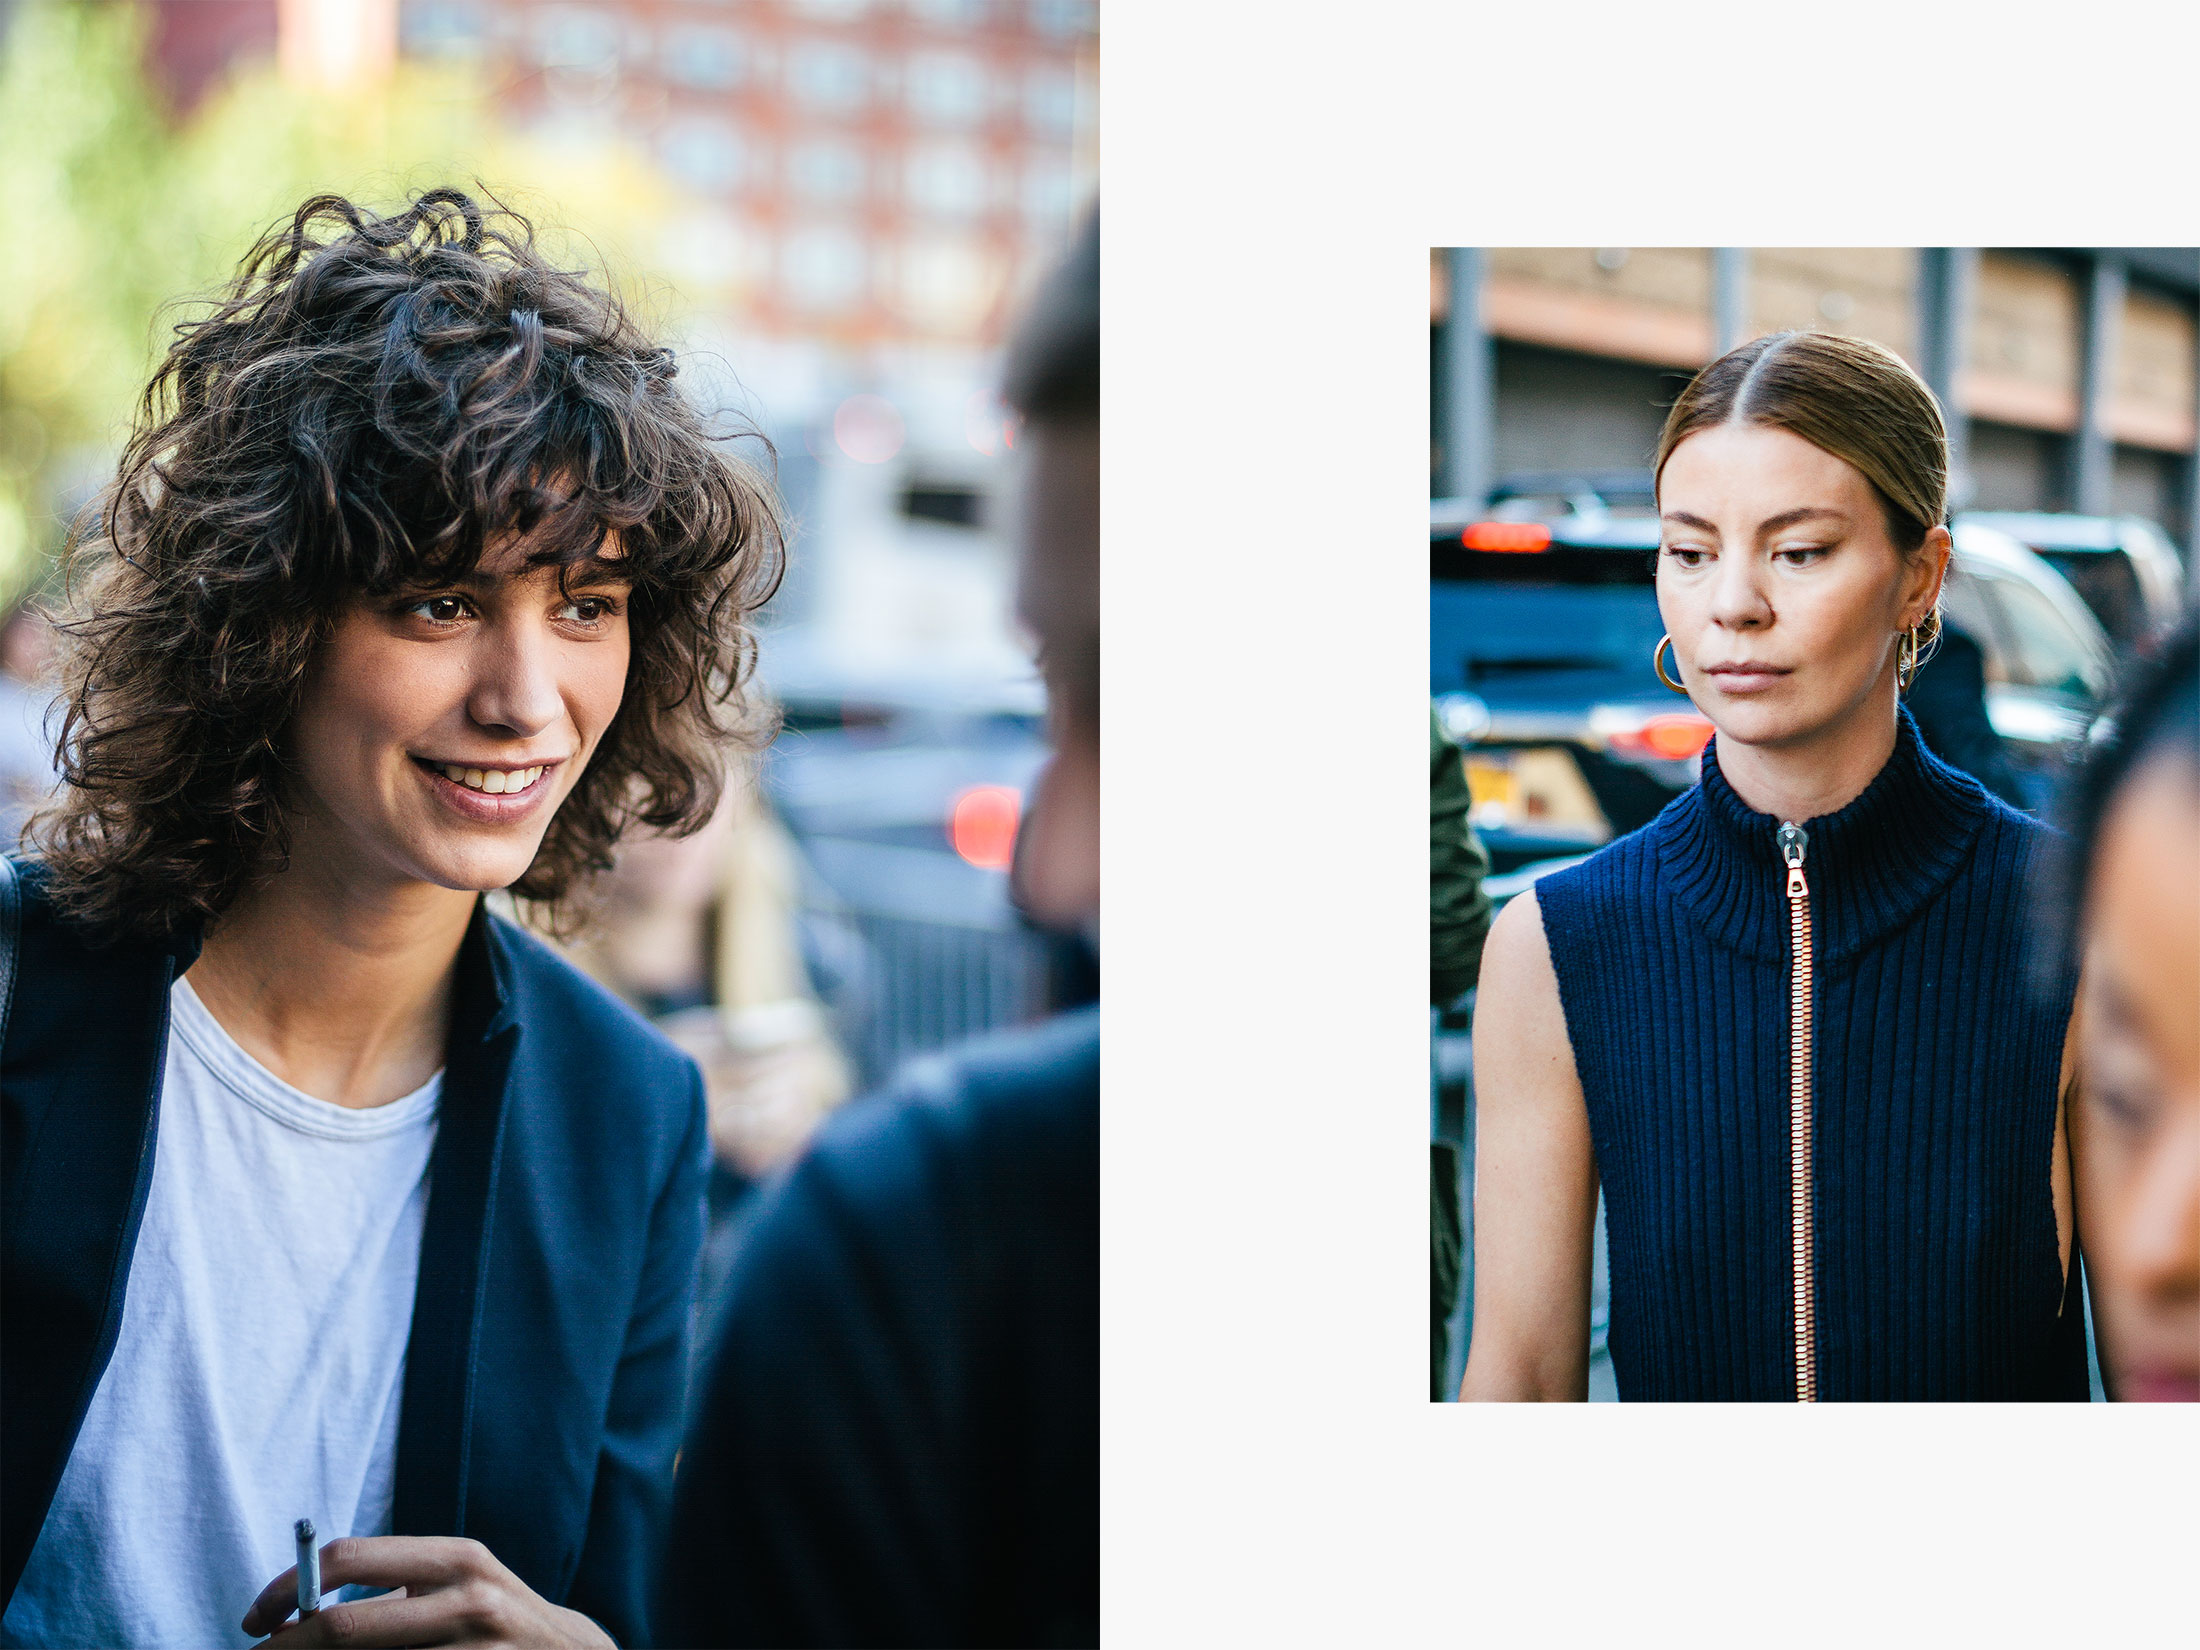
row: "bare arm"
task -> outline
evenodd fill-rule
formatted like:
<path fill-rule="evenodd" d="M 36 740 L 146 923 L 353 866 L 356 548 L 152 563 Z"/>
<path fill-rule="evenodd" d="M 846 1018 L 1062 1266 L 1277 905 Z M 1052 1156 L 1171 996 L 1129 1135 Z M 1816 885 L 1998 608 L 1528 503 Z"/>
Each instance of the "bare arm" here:
<path fill-rule="evenodd" d="M 1589 1304 L 1597 1181 L 1585 1103 L 1533 889 L 1510 901 L 1490 929 L 1482 961 L 1474 1031 L 1476 1118 L 1473 1326 L 1461 1400 L 1583 1400 L 1587 1394 Z"/>

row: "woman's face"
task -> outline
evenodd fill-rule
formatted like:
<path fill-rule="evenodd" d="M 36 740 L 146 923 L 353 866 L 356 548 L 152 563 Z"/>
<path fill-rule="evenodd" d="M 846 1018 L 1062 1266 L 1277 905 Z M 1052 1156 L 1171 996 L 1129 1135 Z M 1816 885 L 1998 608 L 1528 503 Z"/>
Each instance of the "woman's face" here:
<path fill-rule="evenodd" d="M 2100 1315 L 2100 1344 L 2121 1399 L 2200 1401 L 2200 1014 L 2200 777 L 2181 761 L 2159 758 L 2139 770 L 2122 788 L 2104 821 L 2088 904 L 2090 928 L 2080 1029 L 2081 1099 L 2087 1112 L 2076 1162 L 2085 1252 Z"/>
<path fill-rule="evenodd" d="M 1896 636 L 1927 616 L 1937 595 L 1950 544 L 1944 528 L 1928 534 L 1924 553 L 1906 560 L 1891 542 L 1881 506 L 1867 478 L 1850 464 L 1782 428 L 1728 425 L 1700 431 L 1679 443 L 1667 460 L 1660 482 L 1661 542 L 1657 575 L 1658 603 L 1684 686 L 1723 737 L 1750 746 L 1802 743 L 1837 727 L 1879 699 L 1893 704 Z"/>
<path fill-rule="evenodd" d="M 429 884 L 453 890 L 482 891 L 508 886 L 526 872 L 557 807 L 572 790 L 621 703 L 629 655 L 627 588 L 612 559 L 570 576 L 570 594 L 560 590 L 556 568 L 525 568 L 522 547 L 513 543 L 485 560 L 474 578 L 451 588 L 356 604 L 338 623 L 314 667 L 289 737 L 297 774 L 292 800 L 293 864 L 350 885 Z"/>

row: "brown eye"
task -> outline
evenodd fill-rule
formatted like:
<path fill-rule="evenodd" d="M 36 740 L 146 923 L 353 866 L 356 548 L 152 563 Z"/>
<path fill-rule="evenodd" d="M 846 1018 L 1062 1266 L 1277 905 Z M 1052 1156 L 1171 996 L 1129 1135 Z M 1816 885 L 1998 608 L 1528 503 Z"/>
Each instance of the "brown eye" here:
<path fill-rule="evenodd" d="M 440 595 L 422 599 L 405 610 L 410 615 L 417 615 L 439 624 L 456 622 L 465 615 L 466 605 L 462 598 L 450 595 Z"/>

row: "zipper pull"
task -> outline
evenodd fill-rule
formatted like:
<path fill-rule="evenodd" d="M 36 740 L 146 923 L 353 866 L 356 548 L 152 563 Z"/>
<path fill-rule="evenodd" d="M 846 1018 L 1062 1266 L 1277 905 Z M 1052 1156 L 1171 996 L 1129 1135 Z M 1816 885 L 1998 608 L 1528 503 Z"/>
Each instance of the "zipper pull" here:
<path fill-rule="evenodd" d="M 1807 897 L 1809 892 L 1804 876 L 1803 866 L 1808 840 L 1807 831 L 1801 826 L 1791 822 L 1780 824 L 1777 833 L 1777 842 L 1788 869 L 1786 892 L 1789 898 Z"/>

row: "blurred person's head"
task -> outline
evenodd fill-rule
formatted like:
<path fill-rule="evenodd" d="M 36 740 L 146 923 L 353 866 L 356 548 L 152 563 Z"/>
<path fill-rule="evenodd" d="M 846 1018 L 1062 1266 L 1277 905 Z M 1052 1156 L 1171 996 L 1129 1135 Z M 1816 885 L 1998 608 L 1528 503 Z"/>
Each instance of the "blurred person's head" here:
<path fill-rule="evenodd" d="M 2200 1400 L 2200 639 L 2192 616 L 2145 668 L 2114 715 L 2112 736 L 2094 757 L 2075 792 L 2072 847 L 2083 926 L 2084 994 L 2079 1018 L 2080 1104 L 2088 1112 L 2075 1161 L 2085 1254 L 2099 1314 L 2099 1346 L 2119 1398 Z"/>
<path fill-rule="evenodd" d="M 334 196 L 315 197 L 254 247 L 209 316 L 184 324 L 150 384 L 116 478 L 71 550 L 74 613 L 64 622 L 64 792 L 40 827 L 57 899 L 93 922 L 159 933 L 185 918 L 215 919 L 261 878 L 302 859 L 336 882 L 500 888 L 552 905 L 605 866 L 628 824 L 691 830 L 711 818 L 721 782 L 721 747 L 751 730 L 741 683 L 754 653 L 747 618 L 776 584 L 782 548 L 769 488 L 723 449 L 674 385 L 674 364 L 607 291 L 545 259 L 526 219 L 445 188 L 383 218 Z"/>
<path fill-rule="evenodd" d="M 1005 396 L 1020 418 L 1017 529 L 1020 553 L 1018 613 L 1036 639 L 1047 689 L 1054 756 L 1038 782 L 1019 835 L 1013 877 L 1018 903 L 1036 920 L 1051 927 L 1095 933 L 1099 906 L 1099 503 L 1100 419 L 1099 218 L 1095 207 L 1067 258 L 1044 282 L 1010 347 Z"/>
<path fill-rule="evenodd" d="M 1892 720 L 1906 638 L 1922 653 L 1937 633 L 1939 595 L 1953 541 L 1947 527 L 1947 448 L 1943 420 L 1930 390 L 1894 352 L 1864 340 L 1810 331 L 1756 338 L 1699 371 L 1670 411 L 1657 451 L 1657 494 L 1662 526 L 1656 592 L 1681 681 L 1725 741 L 1773 747 L 1812 742 L 1868 719 Z"/>

